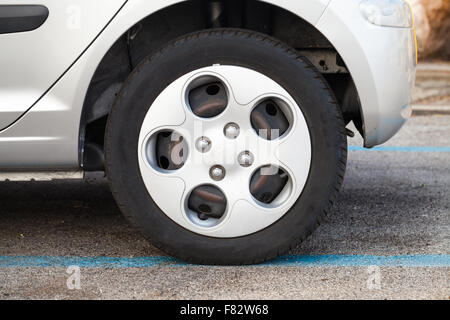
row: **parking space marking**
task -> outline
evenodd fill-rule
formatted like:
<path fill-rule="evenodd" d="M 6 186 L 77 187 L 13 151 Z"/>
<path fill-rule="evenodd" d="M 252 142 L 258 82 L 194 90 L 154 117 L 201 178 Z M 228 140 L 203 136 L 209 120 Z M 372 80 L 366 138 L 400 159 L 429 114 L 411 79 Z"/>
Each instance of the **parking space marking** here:
<path fill-rule="evenodd" d="M 409 146 L 411 147 L 405 146 L 377 146 L 371 149 L 360 146 L 350 146 L 348 147 L 349 151 L 380 151 L 403 152 L 427 152 L 431 153 L 440 152 L 450 152 L 450 147 L 417 147 Z"/>
<path fill-rule="evenodd" d="M 287 255 L 279 258 L 272 262 L 267 263 L 266 265 L 283 266 L 308 266 L 315 267 L 324 266 L 347 267 L 365 267 L 369 266 L 400 267 L 450 267 L 450 255 L 408 255 L 386 256 L 364 255 L 317 255 L 313 256 L 295 255 Z"/>
<path fill-rule="evenodd" d="M 392 267 L 450 267 L 450 255 L 409 255 L 387 256 L 361 255 L 286 255 L 272 261 L 256 266 L 267 267 L 365 267 L 369 266 Z M 79 257 L 57 256 L 0 256 L 0 268 L 7 268 L 35 267 L 39 268 L 44 267 L 50 268 L 67 267 L 74 265 L 85 268 L 145 268 L 169 266 L 171 267 L 192 266 L 172 257 L 164 256 L 138 257 Z"/>

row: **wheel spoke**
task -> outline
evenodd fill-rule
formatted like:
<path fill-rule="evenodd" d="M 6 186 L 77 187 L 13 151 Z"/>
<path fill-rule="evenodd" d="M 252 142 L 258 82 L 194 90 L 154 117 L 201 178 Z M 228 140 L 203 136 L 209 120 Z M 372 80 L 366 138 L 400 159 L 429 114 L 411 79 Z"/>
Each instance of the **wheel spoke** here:
<path fill-rule="evenodd" d="M 309 132 L 306 122 L 303 117 L 296 116 L 290 132 L 285 137 L 280 139 L 279 144 L 276 150 L 275 154 L 279 162 L 279 165 L 289 173 L 293 182 L 293 186 L 294 190 L 303 190 L 303 188 L 306 183 L 309 173 L 311 162 L 311 144 Z"/>

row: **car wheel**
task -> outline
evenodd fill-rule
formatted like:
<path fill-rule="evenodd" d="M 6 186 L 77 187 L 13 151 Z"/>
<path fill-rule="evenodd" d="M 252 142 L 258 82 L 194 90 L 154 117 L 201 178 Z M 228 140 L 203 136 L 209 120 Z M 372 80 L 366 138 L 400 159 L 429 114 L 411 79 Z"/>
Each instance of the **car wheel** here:
<path fill-rule="evenodd" d="M 124 215 L 157 247 L 188 262 L 203 264 L 252 264 L 272 259 L 296 246 L 316 228 L 330 210 L 342 183 L 346 164 L 347 146 L 344 122 L 335 98 L 320 73 L 293 49 L 265 35 L 244 30 L 220 29 L 187 35 L 169 44 L 143 61 L 128 78 L 116 100 L 108 120 L 105 152 L 107 173 L 114 196 Z"/>

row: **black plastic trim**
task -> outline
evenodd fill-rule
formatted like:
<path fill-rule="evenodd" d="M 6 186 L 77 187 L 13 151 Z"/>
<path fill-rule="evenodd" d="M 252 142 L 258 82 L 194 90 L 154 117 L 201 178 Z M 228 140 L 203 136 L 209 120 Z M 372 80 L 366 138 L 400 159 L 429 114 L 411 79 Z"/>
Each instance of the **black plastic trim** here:
<path fill-rule="evenodd" d="M 31 31 L 36 29 L 43 25 L 47 19 L 49 15 L 49 11 L 47 7 L 40 5 L 0 5 L 0 34 L 16 33 L 21 32 Z"/>

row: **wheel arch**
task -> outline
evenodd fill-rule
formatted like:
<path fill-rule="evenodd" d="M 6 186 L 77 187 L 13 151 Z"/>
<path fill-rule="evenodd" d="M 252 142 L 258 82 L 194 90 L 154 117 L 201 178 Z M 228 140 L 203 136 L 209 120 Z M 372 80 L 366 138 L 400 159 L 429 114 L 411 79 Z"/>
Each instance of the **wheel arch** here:
<path fill-rule="evenodd" d="M 96 171 L 103 170 L 103 134 L 108 114 L 118 92 L 131 71 L 142 59 L 163 44 L 184 34 L 200 30 L 221 27 L 236 27 L 265 33 L 285 42 L 296 49 L 314 50 L 322 48 L 338 52 L 325 36 L 315 26 L 331 0 L 310 0 L 306 1 L 286 0 L 279 1 L 271 0 L 220 0 L 216 1 L 200 0 L 182 0 L 155 1 L 129 0 L 121 12 L 94 45 L 91 62 L 92 74 L 90 85 L 86 93 L 81 113 L 79 136 L 79 162 L 85 171 Z M 336 95 L 343 111 L 348 113 L 349 121 L 353 118 L 363 127 L 358 96 L 350 74 L 344 75 L 327 75 L 326 78 Z M 348 107 L 343 106 L 345 100 Z"/>

